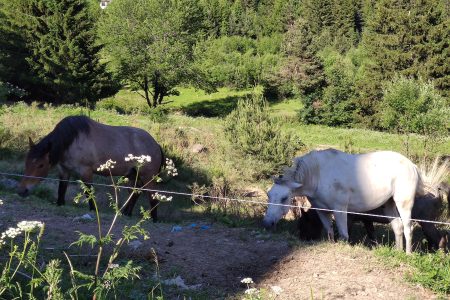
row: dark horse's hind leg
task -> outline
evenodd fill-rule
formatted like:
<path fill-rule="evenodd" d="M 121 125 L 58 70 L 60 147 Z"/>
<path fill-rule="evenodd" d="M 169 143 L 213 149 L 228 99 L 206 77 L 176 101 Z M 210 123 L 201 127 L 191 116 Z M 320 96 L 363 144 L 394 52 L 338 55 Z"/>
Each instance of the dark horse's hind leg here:
<path fill-rule="evenodd" d="M 58 206 L 65 205 L 65 196 L 67 189 L 68 185 L 68 181 L 70 177 L 70 176 L 69 172 L 62 167 L 59 170 L 59 180 L 58 193 L 57 204 Z"/>
<path fill-rule="evenodd" d="M 68 185 L 68 181 L 66 181 L 70 178 L 68 176 L 66 177 L 60 176 L 60 179 L 58 189 L 58 193 L 57 204 L 58 206 L 65 205 L 65 196 L 67 189 Z"/>
<path fill-rule="evenodd" d="M 134 207 L 139 196 L 139 194 L 135 193 L 131 195 L 131 191 L 130 193 L 130 197 L 128 201 L 124 207 L 122 209 L 122 213 L 127 216 L 131 216 L 132 215 L 132 211 Z"/>
<path fill-rule="evenodd" d="M 151 211 L 150 211 L 153 222 L 157 222 L 158 219 L 157 214 L 157 207 L 160 201 L 153 199 L 153 193 L 149 192 L 148 191 L 148 195 L 150 203 L 150 207 Z"/>
<path fill-rule="evenodd" d="M 93 176 L 92 172 L 87 172 L 81 176 L 81 178 L 82 182 L 89 188 L 90 191 L 92 188 L 92 180 Z M 89 205 L 90 210 L 95 210 L 95 205 L 93 199 L 89 197 L 89 193 L 85 193 L 85 195 L 88 199 Z"/>

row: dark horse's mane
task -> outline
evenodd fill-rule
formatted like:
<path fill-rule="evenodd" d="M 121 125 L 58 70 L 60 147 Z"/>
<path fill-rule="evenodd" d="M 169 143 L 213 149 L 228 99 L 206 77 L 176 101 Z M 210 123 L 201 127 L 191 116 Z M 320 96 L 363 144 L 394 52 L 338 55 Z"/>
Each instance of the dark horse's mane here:
<path fill-rule="evenodd" d="M 89 134 L 90 130 L 89 124 L 91 120 L 85 116 L 69 116 L 60 121 L 51 132 L 38 143 L 30 149 L 29 156 L 31 158 L 40 158 L 49 152 L 49 161 L 52 166 L 57 164 L 61 160 L 63 155 L 65 152 L 79 135 L 81 133 Z"/>

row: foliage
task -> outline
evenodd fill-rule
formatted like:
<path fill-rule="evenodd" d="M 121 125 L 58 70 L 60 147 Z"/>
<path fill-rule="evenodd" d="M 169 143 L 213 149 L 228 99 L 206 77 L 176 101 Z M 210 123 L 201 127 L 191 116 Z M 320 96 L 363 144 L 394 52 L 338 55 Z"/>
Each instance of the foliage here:
<path fill-rule="evenodd" d="M 450 113 L 449 105 L 445 98 L 439 95 L 439 94 L 431 83 L 426 83 L 422 80 L 416 80 L 403 77 L 399 77 L 387 83 L 382 100 L 380 112 L 381 123 L 383 127 L 389 130 L 404 134 L 417 133 L 425 136 L 433 140 L 448 135 L 450 126 L 448 117 Z"/>
<path fill-rule="evenodd" d="M 5 48 L 4 62 L 0 59 L 0 65 L 5 65 L 4 72 L 0 77 L 30 93 L 30 97 L 36 97 L 43 100 L 56 103 L 94 102 L 117 91 L 111 76 L 105 69 L 105 65 L 100 63 L 99 51 L 101 47 L 97 44 L 93 18 L 90 10 L 85 0 L 74 0 L 54 1 L 42 0 L 26 1 L 16 0 L 11 4 L 4 4 L 4 15 L 6 21 L 3 30 L 10 40 L 0 45 Z M 12 67 L 17 67 L 13 71 Z"/>
<path fill-rule="evenodd" d="M 100 20 L 99 27 L 101 41 L 105 44 L 106 54 L 111 61 L 118 77 L 135 91 L 143 91 L 142 95 L 146 100 L 149 107 L 155 107 L 163 102 L 164 97 L 178 93 L 175 88 L 182 84 L 189 84 L 210 91 L 214 91 L 214 87 L 208 79 L 193 63 L 193 48 L 202 31 L 203 15 L 201 8 L 197 2 L 184 0 L 180 1 L 170 0 L 159 1 L 153 0 L 118 0 L 112 2 Z"/>
<path fill-rule="evenodd" d="M 262 161 L 271 161 L 274 167 L 279 167 L 284 164 L 288 164 L 302 144 L 299 137 L 291 133 L 285 132 L 281 129 L 282 121 L 271 116 L 268 109 L 266 100 L 259 95 L 255 94 L 251 98 L 244 100 L 239 100 L 237 107 L 227 118 L 225 124 L 225 131 L 229 139 L 246 154 L 251 155 Z"/>
<path fill-rule="evenodd" d="M 260 84 L 277 65 L 279 60 L 279 50 L 281 38 L 278 34 L 270 37 L 254 40 L 249 38 L 237 36 L 226 37 L 222 37 L 215 39 L 210 39 L 200 43 L 196 46 L 194 54 L 198 69 L 202 70 L 212 81 L 221 86 L 229 86 L 237 88 L 249 88 Z"/>
<path fill-rule="evenodd" d="M 79 201 L 84 198 L 84 201 L 92 200 L 94 204 L 98 231 L 97 235 L 87 234 L 79 232 L 79 239 L 71 244 L 81 247 L 85 244 L 89 244 L 96 251 L 95 260 L 96 258 L 95 269 L 91 272 L 81 271 L 71 260 L 70 255 L 64 254 L 68 265 L 64 267 L 59 259 L 51 259 L 48 264 L 43 267 L 38 258 L 41 239 L 45 228 L 43 223 L 35 221 L 23 221 L 17 224 L 17 228 L 10 228 L 0 236 L 0 251 L 9 244 L 9 248 L 6 252 L 8 259 L 0 271 L 0 297 L 12 298 L 21 297 L 25 294 L 31 299 L 39 299 L 44 291 L 47 299 L 80 299 L 84 294 L 96 299 L 107 299 L 117 296 L 124 283 L 139 278 L 140 267 L 135 265 L 131 260 L 123 264 L 116 262 L 123 245 L 141 237 L 148 240 L 148 233 L 141 225 L 150 218 L 150 212 L 141 208 L 142 218 L 134 225 L 123 227 L 120 235 L 113 235 L 113 230 L 122 210 L 136 193 L 140 192 L 137 188 L 137 179 L 130 186 L 131 192 L 128 197 L 123 203 L 119 202 L 119 188 L 128 180 L 122 177 L 115 181 L 110 170 L 114 167 L 115 162 L 110 160 L 101 166 L 97 170 L 109 172 L 115 195 L 110 195 L 111 203 L 115 213 L 111 222 L 107 228 L 103 230 L 94 189 L 81 183 L 83 194 L 79 194 L 74 200 Z M 134 164 L 138 177 L 140 168 L 152 159 L 148 156 L 142 156 L 136 157 L 130 154 L 124 159 Z M 177 176 L 177 171 L 172 162 L 168 160 L 167 176 Z M 158 194 L 157 200 L 162 201 L 170 201 L 171 197 Z M 65 277 L 69 277 L 71 286 L 67 287 L 64 283 Z M 21 234 L 25 235 L 22 242 L 18 240 Z M 19 275 L 26 278 L 26 281 L 17 279 Z M 109 253 L 105 263 L 103 256 Z M 161 180 L 157 175 L 153 180 Z"/>
<path fill-rule="evenodd" d="M 402 1 L 396 2 L 384 1 L 377 1 L 371 12 L 367 14 L 366 25 L 363 34 L 363 44 L 368 54 L 372 59 L 372 63 L 368 67 L 367 77 L 359 85 L 362 94 L 366 99 L 368 118 L 376 113 L 383 93 L 383 81 L 388 81 L 399 75 L 418 79 L 419 77 L 426 81 L 431 80 L 436 80 L 436 86 L 444 95 L 448 91 L 448 77 L 450 65 L 449 52 L 448 7 L 443 1 Z"/>

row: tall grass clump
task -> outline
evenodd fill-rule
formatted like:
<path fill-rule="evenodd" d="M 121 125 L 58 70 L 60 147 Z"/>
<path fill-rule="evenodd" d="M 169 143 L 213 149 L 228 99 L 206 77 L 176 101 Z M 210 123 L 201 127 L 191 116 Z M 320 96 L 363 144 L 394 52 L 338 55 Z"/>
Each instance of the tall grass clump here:
<path fill-rule="evenodd" d="M 252 156 L 260 161 L 269 162 L 276 168 L 289 163 L 297 151 L 301 148 L 302 144 L 299 137 L 291 133 L 282 130 L 282 120 L 271 115 L 269 111 L 267 101 L 261 96 L 257 94 L 253 94 L 250 98 L 239 100 L 236 109 L 225 119 L 225 133 L 229 140 L 245 154 Z"/>

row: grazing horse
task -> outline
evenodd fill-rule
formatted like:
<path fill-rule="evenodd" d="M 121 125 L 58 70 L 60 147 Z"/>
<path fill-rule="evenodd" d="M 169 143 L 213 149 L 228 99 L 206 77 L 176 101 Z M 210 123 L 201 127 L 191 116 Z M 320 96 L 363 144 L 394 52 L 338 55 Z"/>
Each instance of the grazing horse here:
<path fill-rule="evenodd" d="M 429 193 L 423 196 L 419 196 L 415 198 L 412 214 L 412 219 L 435 221 L 439 220 L 443 207 L 443 203 L 448 195 L 448 191 L 436 195 Z M 295 203 L 299 206 L 296 210 L 296 215 L 298 222 L 299 238 L 303 240 L 317 240 L 321 238 L 323 228 L 316 210 L 312 209 L 304 209 L 305 203 Z M 351 236 L 351 228 L 353 223 L 359 221 L 363 223 L 366 230 L 368 239 L 372 242 L 376 240 L 375 235 L 375 229 L 373 223 L 389 224 L 393 219 L 382 216 L 391 213 L 385 211 L 383 206 L 365 213 L 377 216 L 348 214 L 348 229 Z M 433 251 L 438 249 L 447 250 L 447 235 L 439 231 L 434 223 L 422 222 L 417 222 L 421 227 L 422 231 L 428 242 L 428 250 Z M 450 203 L 448 203 L 449 207 L 450 210 Z M 392 216 L 399 216 L 397 214 Z"/>
<path fill-rule="evenodd" d="M 71 173 L 76 173 L 84 183 L 92 183 L 93 174 L 105 176 L 110 175 L 108 170 L 96 170 L 99 166 L 110 159 L 117 162 L 111 170 L 112 176 L 127 176 L 132 183 L 136 178 L 136 169 L 133 162 L 125 161 L 125 157 L 129 154 L 138 155 L 147 155 L 151 157 L 151 163 L 147 163 L 139 169 L 138 180 L 138 187 L 152 188 L 154 184 L 153 179 L 160 171 L 164 162 L 163 150 L 150 134 L 141 129 L 127 126 L 111 126 L 99 123 L 85 116 L 69 116 L 60 121 L 51 132 L 36 144 L 29 138 L 30 149 L 25 160 L 25 175 L 31 177 L 23 177 L 18 188 L 19 195 L 26 196 L 29 192 L 41 179 L 36 177 L 46 177 L 52 167 L 57 166 L 60 179 L 58 193 L 57 205 L 64 205 L 68 181 Z M 126 215 L 131 215 L 134 206 L 139 195 L 134 194 L 122 211 Z M 156 206 L 159 202 L 153 199 L 151 193 L 148 192 L 151 209 L 151 216 L 155 222 L 157 218 Z M 94 209 L 94 203 L 89 201 L 90 209 Z"/>
<path fill-rule="evenodd" d="M 347 211 L 364 212 L 377 208 L 384 204 L 391 206 L 392 211 L 396 206 L 401 219 L 398 218 L 406 239 L 406 252 L 411 254 L 412 246 L 412 230 L 411 213 L 415 196 L 425 194 L 424 185 L 417 167 L 410 160 L 398 153 L 389 151 L 381 151 L 356 155 L 349 154 L 333 149 L 313 151 L 301 157 L 296 158 L 292 167 L 285 170 L 284 175 L 276 179 L 268 193 L 269 199 L 269 205 L 265 215 L 263 223 L 266 228 L 272 228 L 286 212 L 290 209 L 282 204 L 290 204 L 290 199 L 294 196 L 307 196 L 314 207 L 335 210 L 333 214 L 337 225 L 339 234 L 342 239 L 348 240 Z M 318 211 L 319 217 L 330 238 L 334 236 L 331 219 L 331 214 L 324 211 Z M 394 201 L 388 202 L 391 197 Z M 402 244 L 396 245 L 403 248 Z"/>

